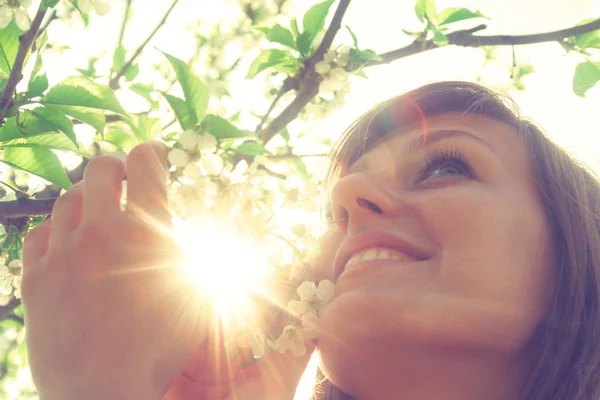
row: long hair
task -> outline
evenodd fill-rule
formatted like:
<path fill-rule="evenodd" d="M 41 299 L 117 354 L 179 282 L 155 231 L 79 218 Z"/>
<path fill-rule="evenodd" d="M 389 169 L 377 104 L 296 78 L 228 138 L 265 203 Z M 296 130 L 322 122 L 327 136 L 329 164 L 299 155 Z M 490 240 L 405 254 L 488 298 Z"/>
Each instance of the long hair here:
<path fill-rule="evenodd" d="M 530 166 L 546 217 L 552 229 L 553 248 L 557 269 L 557 285 L 550 310 L 530 340 L 534 353 L 533 366 L 521 391 L 522 400 L 600 400 L 600 179 L 589 169 L 551 141 L 540 128 L 530 121 L 522 118 L 517 107 L 512 100 L 477 84 L 465 82 L 440 82 L 427 85 L 379 104 L 356 120 L 345 132 L 332 150 L 330 167 L 325 182 L 325 188 L 330 189 L 345 168 L 355 162 L 367 151 L 399 129 L 426 124 L 428 118 L 449 112 L 482 115 L 504 123 L 520 135 L 527 152 Z M 352 400 L 353 398 L 332 385 L 319 369 L 314 399 L 323 400 Z"/>

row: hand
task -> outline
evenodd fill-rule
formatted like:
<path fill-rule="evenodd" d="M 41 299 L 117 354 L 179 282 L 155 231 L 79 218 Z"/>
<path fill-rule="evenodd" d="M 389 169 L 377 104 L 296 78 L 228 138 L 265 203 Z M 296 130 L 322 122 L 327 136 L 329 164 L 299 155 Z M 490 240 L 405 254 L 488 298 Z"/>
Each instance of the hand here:
<path fill-rule="evenodd" d="M 272 353 L 264 359 L 253 365 L 245 368 L 240 368 L 240 362 L 245 360 L 233 360 L 225 354 L 222 345 L 222 332 L 213 328 L 206 341 L 197 350 L 193 358 L 175 384 L 164 398 L 164 400 L 232 400 L 236 399 L 253 400 L 292 400 L 301 377 L 305 370 L 314 346 L 310 346 L 305 357 L 295 357 L 289 352 L 282 354 Z M 333 274 L 332 266 L 337 250 L 345 238 L 336 228 L 332 227 L 320 239 L 322 252 L 312 261 L 315 267 L 315 280 L 328 279 L 332 280 Z"/>
<path fill-rule="evenodd" d="M 176 380 L 205 336 L 207 315 L 197 299 L 187 292 L 174 266 L 177 261 L 176 248 L 166 235 L 171 223 L 166 201 L 167 149 L 159 143 L 146 143 L 133 148 L 127 160 L 127 167 L 115 157 L 102 156 L 92 159 L 85 171 L 84 180 L 58 199 L 53 210 L 52 219 L 33 229 L 25 238 L 23 257 L 23 281 L 22 292 L 29 362 L 34 382 L 43 400 L 99 399 L 106 400 L 160 400 Z M 126 174 L 128 188 L 126 209 L 122 210 L 120 205 L 122 181 Z"/>
<path fill-rule="evenodd" d="M 243 360 L 233 360 L 223 351 L 221 334 L 216 330 L 209 334 L 208 339 L 196 351 L 193 358 L 163 400 L 275 400 L 293 400 L 297 386 L 310 358 L 313 346 L 308 352 L 306 356 L 297 357 L 288 352 L 281 354 L 274 352 L 255 364 L 243 368 L 239 366 Z"/>

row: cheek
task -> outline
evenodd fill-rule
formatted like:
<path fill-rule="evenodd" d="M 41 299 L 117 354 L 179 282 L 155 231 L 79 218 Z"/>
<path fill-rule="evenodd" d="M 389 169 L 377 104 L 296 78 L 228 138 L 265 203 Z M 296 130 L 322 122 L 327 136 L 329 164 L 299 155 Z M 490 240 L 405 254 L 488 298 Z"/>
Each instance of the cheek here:
<path fill-rule="evenodd" d="M 333 280 L 333 266 L 336 255 L 345 237 L 336 227 L 330 227 L 319 239 L 320 251 L 311 261 L 314 268 L 314 275 L 316 279 L 326 279 Z"/>
<path fill-rule="evenodd" d="M 448 196 L 441 202 L 428 204 L 427 224 L 436 234 L 440 249 L 439 260 L 439 276 L 432 288 L 432 300 L 436 307 L 441 307 L 446 315 L 454 318 L 458 327 L 472 327 L 474 333 L 481 328 L 480 336 L 489 335 L 507 346 L 519 346 L 527 340 L 546 314 L 551 296 L 553 269 L 547 261 L 548 235 L 541 210 L 534 201 L 524 196 L 512 199 L 502 194 L 474 192 L 457 198 Z"/>

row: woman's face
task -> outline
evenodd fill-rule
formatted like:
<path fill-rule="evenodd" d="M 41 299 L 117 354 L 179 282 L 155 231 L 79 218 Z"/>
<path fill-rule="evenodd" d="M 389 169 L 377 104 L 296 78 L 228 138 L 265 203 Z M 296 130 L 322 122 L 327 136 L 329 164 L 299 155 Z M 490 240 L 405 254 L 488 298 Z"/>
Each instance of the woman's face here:
<path fill-rule="evenodd" d="M 400 133 L 373 148 L 347 170 L 333 188 L 331 200 L 334 218 L 348 217 L 326 234 L 324 248 L 338 248 L 338 252 L 323 253 L 320 263 L 333 266 L 328 272 L 336 284 L 336 294 L 322 316 L 319 346 L 322 368 L 336 386 L 353 394 L 383 379 L 396 379 L 403 374 L 440 369 L 467 358 L 504 360 L 508 363 L 518 359 L 534 331 L 546 314 L 554 288 L 549 229 L 535 188 L 526 153 L 517 134 L 504 124 L 486 117 L 474 115 L 444 114 L 427 121 L 427 138 L 424 144 L 422 127 Z"/>

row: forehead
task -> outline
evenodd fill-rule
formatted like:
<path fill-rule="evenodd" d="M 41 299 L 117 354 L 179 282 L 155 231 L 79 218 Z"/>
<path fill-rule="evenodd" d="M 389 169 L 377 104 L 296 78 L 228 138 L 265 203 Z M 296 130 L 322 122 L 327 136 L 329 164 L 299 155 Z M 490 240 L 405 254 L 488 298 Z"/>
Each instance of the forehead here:
<path fill-rule="evenodd" d="M 485 116 L 473 114 L 447 113 L 427 119 L 425 123 L 394 130 L 387 137 L 365 153 L 347 169 L 345 173 L 350 173 L 364 168 L 368 164 L 376 160 L 380 162 L 385 159 L 393 159 L 404 158 L 425 149 L 438 143 L 451 143 L 456 140 L 478 142 L 482 150 L 499 161 L 514 173 L 528 174 L 529 166 L 522 135 L 506 124 Z"/>

